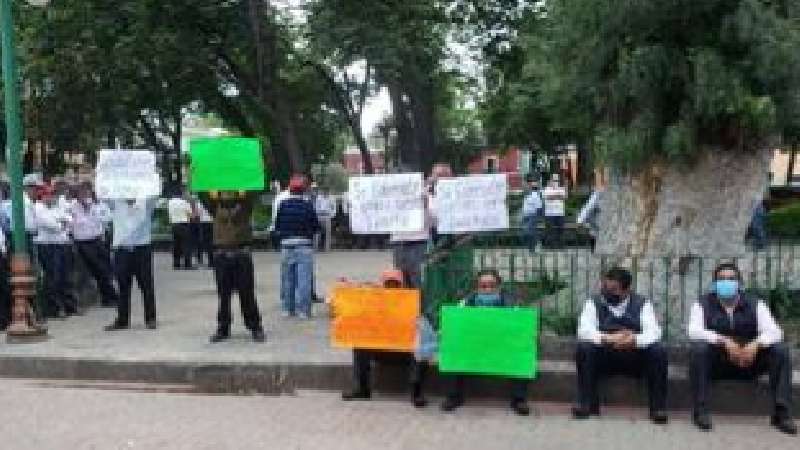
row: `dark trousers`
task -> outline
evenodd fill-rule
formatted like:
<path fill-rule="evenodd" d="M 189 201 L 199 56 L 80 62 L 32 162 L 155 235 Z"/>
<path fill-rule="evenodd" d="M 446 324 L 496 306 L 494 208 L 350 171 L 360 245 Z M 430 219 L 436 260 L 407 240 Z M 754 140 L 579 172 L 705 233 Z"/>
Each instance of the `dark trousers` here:
<path fill-rule="evenodd" d="M 404 284 L 409 288 L 421 288 L 422 282 L 422 267 L 425 259 L 427 248 L 427 241 L 402 241 L 394 243 L 393 256 L 393 262 L 395 267 L 403 273 L 404 279 Z"/>
<path fill-rule="evenodd" d="M 119 287 L 119 294 L 117 323 L 126 326 L 130 323 L 130 314 L 131 292 L 134 277 L 143 296 L 144 316 L 145 323 L 156 321 L 156 312 L 152 257 L 152 250 L 150 244 L 132 247 L 115 249 L 114 256 L 114 266 Z"/>
<path fill-rule="evenodd" d="M 666 349 L 660 344 L 655 343 L 646 348 L 629 351 L 618 351 L 609 347 L 586 342 L 581 342 L 577 344 L 576 361 L 578 384 L 578 402 L 581 407 L 592 409 L 599 409 L 599 397 L 598 388 L 599 380 L 610 375 L 625 375 L 645 378 L 648 386 L 649 407 L 651 411 L 660 411 L 666 409 L 668 362 Z"/>
<path fill-rule="evenodd" d="M 77 312 L 77 301 L 73 293 L 70 279 L 72 272 L 72 250 L 71 245 L 53 244 L 38 244 L 37 249 L 38 257 L 44 273 L 43 288 L 43 294 L 45 301 L 45 315 L 52 317 L 58 315 L 59 311 L 69 314 Z"/>
<path fill-rule="evenodd" d="M 191 223 L 178 223 L 172 225 L 173 249 L 173 267 L 177 269 L 181 267 L 181 260 L 182 260 L 186 268 L 192 267 L 193 243 L 191 228 Z"/>
<path fill-rule="evenodd" d="M 463 401 L 464 397 L 466 377 L 465 375 L 455 375 L 448 378 L 448 382 L 449 386 L 448 390 L 447 397 Z M 527 396 L 528 386 L 531 380 L 523 379 L 510 379 L 510 396 L 512 401 L 525 401 Z"/>
<path fill-rule="evenodd" d="M 9 269 L 8 258 L 4 255 L 0 254 L 0 330 L 4 330 L 11 323 L 11 291 L 9 281 L 10 274 Z"/>
<path fill-rule="evenodd" d="M 218 250 L 215 257 L 215 272 L 217 288 L 219 298 L 218 323 L 218 330 L 223 334 L 228 334 L 232 320 L 231 313 L 231 299 L 233 292 L 238 292 L 241 309 L 245 325 L 251 331 L 262 330 L 261 317 L 258 307 L 255 292 L 254 268 L 252 257 L 249 251 L 241 250 Z"/>
<path fill-rule="evenodd" d="M 78 253 L 97 284 L 98 289 L 102 296 L 102 301 L 103 305 L 116 305 L 118 299 L 118 295 L 112 281 L 113 277 L 111 266 L 111 258 L 104 241 L 99 238 L 87 241 L 76 241 L 75 245 Z"/>
<path fill-rule="evenodd" d="M 546 230 L 546 236 L 548 245 L 554 248 L 558 248 L 562 246 L 564 224 L 565 220 L 564 216 L 545 216 Z"/>
<path fill-rule="evenodd" d="M 372 363 L 376 356 L 380 354 L 387 354 L 387 352 L 377 352 L 369 350 L 357 349 L 353 349 L 353 359 L 354 381 L 357 390 L 364 392 L 371 391 L 372 384 L 371 381 Z M 428 363 L 425 361 L 412 360 L 410 370 L 410 378 L 413 396 L 422 396 L 424 383 L 427 376 L 428 368 Z"/>
<path fill-rule="evenodd" d="M 712 380 L 726 379 L 752 380 L 764 373 L 769 373 L 769 381 L 773 404 L 775 414 L 786 414 L 791 415 L 792 399 L 792 367 L 790 353 L 788 347 L 782 343 L 776 344 L 759 351 L 753 364 L 750 368 L 744 369 L 734 366 L 728 359 L 723 348 L 702 342 L 695 342 L 692 346 L 692 354 L 690 374 L 693 397 L 693 405 L 695 413 L 708 413 Z"/>
<path fill-rule="evenodd" d="M 202 264 L 204 260 L 203 254 L 205 253 L 209 267 L 214 265 L 213 236 L 213 223 L 201 222 L 191 224 L 194 230 L 193 234 L 196 238 L 196 253 L 199 264 Z"/>

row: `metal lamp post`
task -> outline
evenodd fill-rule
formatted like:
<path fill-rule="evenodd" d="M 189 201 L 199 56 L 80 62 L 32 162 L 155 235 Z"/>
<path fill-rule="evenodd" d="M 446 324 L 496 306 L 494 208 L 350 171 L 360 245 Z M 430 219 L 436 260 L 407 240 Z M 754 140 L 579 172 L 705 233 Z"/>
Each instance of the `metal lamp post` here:
<path fill-rule="evenodd" d="M 15 341 L 29 337 L 40 336 L 46 332 L 42 328 L 31 326 L 29 300 L 35 295 L 36 280 L 31 271 L 31 264 L 27 251 L 27 245 L 25 233 L 23 189 L 22 184 L 22 129 L 20 115 L 20 105 L 16 56 L 14 23 L 12 15 L 12 0 L 0 0 L 0 23 L 2 39 L 2 66 L 4 89 L 6 129 L 7 133 L 6 158 L 11 190 L 12 216 L 14 225 L 13 234 L 13 244 L 14 252 L 11 258 L 11 281 L 13 303 L 12 310 L 12 321 L 7 330 L 7 339 Z M 26 0 L 32 6 L 45 6 L 50 0 Z"/>

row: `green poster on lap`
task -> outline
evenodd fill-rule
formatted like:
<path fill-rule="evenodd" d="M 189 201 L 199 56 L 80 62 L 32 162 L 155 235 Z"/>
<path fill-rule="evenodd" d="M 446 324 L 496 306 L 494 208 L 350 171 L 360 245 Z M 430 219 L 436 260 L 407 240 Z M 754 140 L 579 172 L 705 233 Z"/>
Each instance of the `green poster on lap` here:
<path fill-rule="evenodd" d="M 514 378 L 534 378 L 537 370 L 538 354 L 538 344 L 539 312 L 537 308 L 501 308 L 444 306 L 441 315 L 441 333 L 439 353 L 439 371 L 444 372 L 502 376 Z"/>
<path fill-rule="evenodd" d="M 226 137 L 222 138 L 201 138 L 193 139 L 190 146 L 191 166 L 191 190 L 196 192 L 211 191 L 256 191 L 263 190 L 265 186 L 265 171 L 260 140 L 251 138 Z"/>

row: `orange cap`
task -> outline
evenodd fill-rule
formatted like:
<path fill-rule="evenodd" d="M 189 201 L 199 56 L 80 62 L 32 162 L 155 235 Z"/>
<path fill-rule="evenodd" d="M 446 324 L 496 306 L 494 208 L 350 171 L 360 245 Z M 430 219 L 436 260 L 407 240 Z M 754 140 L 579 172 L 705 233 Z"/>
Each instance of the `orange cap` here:
<path fill-rule="evenodd" d="M 404 277 L 402 271 L 395 269 L 387 269 L 389 270 L 384 270 L 381 274 L 380 280 L 382 285 L 385 285 L 387 281 L 394 281 L 398 283 L 402 286 L 404 283 Z"/>

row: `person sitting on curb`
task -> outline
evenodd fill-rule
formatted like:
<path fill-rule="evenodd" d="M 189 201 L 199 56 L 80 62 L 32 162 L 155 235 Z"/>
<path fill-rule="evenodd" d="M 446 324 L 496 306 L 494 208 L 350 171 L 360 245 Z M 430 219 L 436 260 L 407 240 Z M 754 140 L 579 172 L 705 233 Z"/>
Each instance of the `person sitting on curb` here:
<path fill-rule="evenodd" d="M 342 393 L 342 399 L 346 401 L 357 400 L 369 400 L 371 396 L 371 366 L 376 354 L 384 354 L 388 352 L 375 352 L 363 349 L 353 349 L 353 365 L 355 388 L 351 391 Z M 428 363 L 414 361 L 412 363 L 412 403 L 417 407 L 424 407 L 427 403 L 423 395 L 422 386 Z M 403 281 L 404 277 L 402 272 L 398 270 L 385 270 L 381 276 L 381 284 L 384 289 L 399 289 L 404 287 Z"/>
<path fill-rule="evenodd" d="M 772 426 L 787 434 L 797 434 L 797 428 L 792 417 L 792 367 L 789 349 L 782 341 L 783 333 L 764 302 L 744 292 L 741 285 L 741 274 L 736 264 L 724 263 L 716 267 L 713 274 L 713 290 L 692 306 L 687 332 L 692 343 L 690 376 L 693 399 L 693 421 L 698 428 L 704 431 L 711 431 L 712 422 L 708 411 L 712 379 L 753 379 L 764 373 L 769 373 L 770 387 L 773 404 Z"/>
<path fill-rule="evenodd" d="M 501 289 L 502 278 L 496 270 L 489 269 L 478 272 L 476 291 L 460 302 L 460 306 L 475 307 L 508 307 L 513 306 L 511 299 Z M 529 380 L 525 379 L 513 379 L 512 384 L 510 408 L 518 415 L 526 416 L 531 412 L 526 399 Z M 445 412 L 451 412 L 463 405 L 464 401 L 464 388 L 465 378 L 462 374 L 451 377 L 451 385 L 448 393 L 440 408 Z"/>
<path fill-rule="evenodd" d="M 600 414 L 598 387 L 598 381 L 604 376 L 617 373 L 645 377 L 648 385 L 650 418 L 655 424 L 666 424 L 668 420 L 665 410 L 667 389 L 667 352 L 660 343 L 661 331 L 651 303 L 631 290 L 632 277 L 629 271 L 617 267 L 610 270 L 603 276 L 601 293 L 587 301 L 580 316 L 577 333 L 578 340 L 576 358 L 578 389 L 578 404 L 573 409 L 573 415 L 577 420 Z"/>

